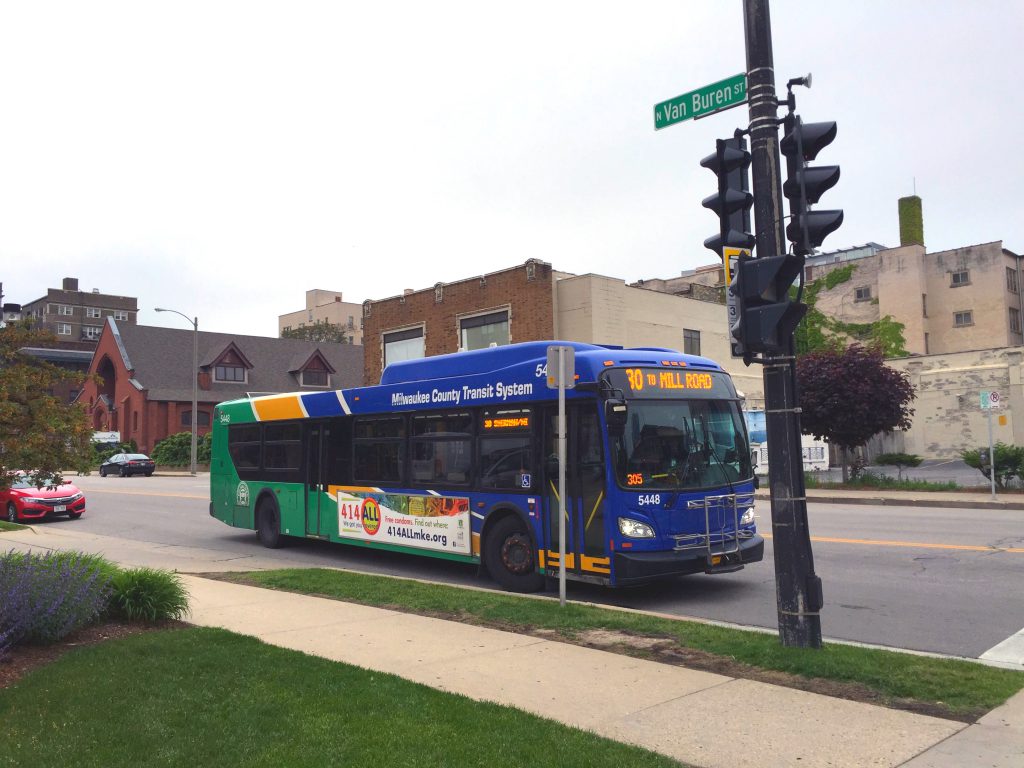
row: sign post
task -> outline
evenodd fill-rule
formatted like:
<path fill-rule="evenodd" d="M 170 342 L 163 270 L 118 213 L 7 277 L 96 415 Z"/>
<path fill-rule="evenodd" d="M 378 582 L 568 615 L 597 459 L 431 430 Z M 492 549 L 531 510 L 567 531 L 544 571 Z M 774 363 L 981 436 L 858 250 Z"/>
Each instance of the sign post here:
<path fill-rule="evenodd" d="M 575 378 L 575 369 L 574 348 L 569 346 L 550 346 L 547 350 L 547 383 L 549 388 L 556 388 L 558 392 L 558 412 L 556 437 L 559 472 L 558 504 L 559 526 L 559 587 L 560 605 L 564 607 L 566 603 L 566 515 L 565 500 L 566 496 L 567 426 L 565 400 L 565 390 L 574 388 Z"/>
<path fill-rule="evenodd" d="M 997 391 L 980 391 L 980 402 L 981 408 L 987 412 L 987 418 L 989 445 L 989 467 L 990 473 L 991 495 L 992 499 L 996 500 L 996 485 L 995 480 L 996 470 L 994 458 L 994 448 L 992 422 L 992 410 L 997 409 L 1001 407 L 1001 394 Z"/>

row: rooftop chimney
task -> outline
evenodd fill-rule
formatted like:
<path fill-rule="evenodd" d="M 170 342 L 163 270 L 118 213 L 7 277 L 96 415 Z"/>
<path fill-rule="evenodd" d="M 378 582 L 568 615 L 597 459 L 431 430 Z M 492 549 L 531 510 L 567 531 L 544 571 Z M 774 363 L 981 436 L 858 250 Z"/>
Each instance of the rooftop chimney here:
<path fill-rule="evenodd" d="M 62 289 L 66 291 L 79 291 L 78 283 L 78 279 L 76 278 L 64 277 L 62 285 Z"/>
<path fill-rule="evenodd" d="M 924 245 L 923 228 L 923 218 L 922 201 L 920 197 L 914 195 L 898 199 L 898 206 L 900 237 L 901 246 L 913 244 Z"/>

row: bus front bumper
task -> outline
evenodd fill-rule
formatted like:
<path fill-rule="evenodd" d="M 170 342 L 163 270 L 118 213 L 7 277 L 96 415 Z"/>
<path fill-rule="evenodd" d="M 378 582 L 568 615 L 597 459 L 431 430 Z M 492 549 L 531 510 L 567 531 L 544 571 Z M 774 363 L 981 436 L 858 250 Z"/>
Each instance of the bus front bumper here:
<path fill-rule="evenodd" d="M 615 585 L 637 584 L 663 578 L 696 573 L 724 573 L 741 569 L 744 565 L 762 560 L 764 552 L 764 538 L 756 534 L 749 539 L 741 540 L 739 551 L 725 556 L 722 546 L 711 547 L 711 557 L 719 557 L 718 562 L 713 565 L 709 563 L 706 549 L 679 550 L 656 552 L 616 552 L 614 559 Z"/>

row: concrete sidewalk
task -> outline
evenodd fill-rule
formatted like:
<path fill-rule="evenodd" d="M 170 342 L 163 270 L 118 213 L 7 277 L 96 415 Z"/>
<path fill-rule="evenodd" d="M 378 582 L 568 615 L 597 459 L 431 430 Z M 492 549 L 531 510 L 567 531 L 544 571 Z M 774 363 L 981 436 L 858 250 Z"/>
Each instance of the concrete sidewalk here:
<path fill-rule="evenodd" d="M 443 690 L 504 704 L 666 754 L 694 766 L 907 766 L 911 768 L 962 768 L 966 766 L 1024 767 L 1024 691 L 973 726 L 629 657 L 554 641 L 375 608 L 183 575 L 191 600 L 190 621 L 257 637 L 265 642 L 396 675 Z M 248 570 L 281 567 L 256 551 L 250 556 L 225 558 L 222 552 L 115 538 L 81 532 L 70 525 L 48 525 L 0 535 L 0 550 L 70 549 L 101 554 L 122 565 L 158 567 L 185 572 Z"/>
<path fill-rule="evenodd" d="M 610 653 L 528 636 L 342 602 L 185 576 L 192 607 L 191 622 L 257 637 L 264 642 L 398 676 L 442 690 L 512 706 L 605 736 L 641 746 L 703 768 L 794 766 L 902 766 L 948 768 L 979 765 L 1014 768 L 1024 765 L 1024 692 L 971 727 L 954 722 Z"/>

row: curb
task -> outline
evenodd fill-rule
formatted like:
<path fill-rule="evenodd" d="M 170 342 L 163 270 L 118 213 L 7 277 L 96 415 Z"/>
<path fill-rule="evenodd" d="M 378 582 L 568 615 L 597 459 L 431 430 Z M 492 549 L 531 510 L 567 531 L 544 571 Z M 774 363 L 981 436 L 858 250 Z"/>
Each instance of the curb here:
<path fill-rule="evenodd" d="M 1006 502 L 986 500 L 972 500 L 912 498 L 897 498 L 877 496 L 857 496 L 853 497 L 835 496 L 821 496 L 808 494 L 806 498 L 807 502 L 816 503 L 830 503 L 860 505 L 887 506 L 907 506 L 945 508 L 993 509 L 1012 510 L 1024 510 L 1024 502 Z M 754 499 L 768 500 L 771 496 L 765 491 L 757 491 Z"/>

